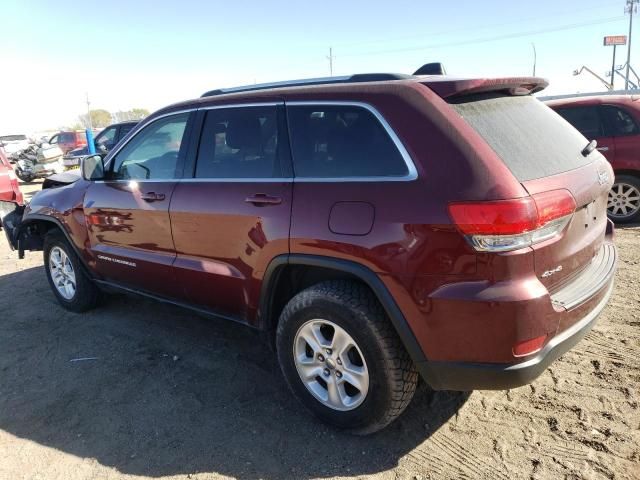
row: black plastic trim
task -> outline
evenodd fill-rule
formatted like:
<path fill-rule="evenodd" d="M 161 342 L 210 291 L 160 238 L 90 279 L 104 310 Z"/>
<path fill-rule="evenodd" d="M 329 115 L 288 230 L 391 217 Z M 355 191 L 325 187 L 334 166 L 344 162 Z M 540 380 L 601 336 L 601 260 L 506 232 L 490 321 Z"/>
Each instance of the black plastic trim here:
<path fill-rule="evenodd" d="M 260 316 L 263 317 L 266 313 L 271 311 L 273 293 L 277 285 L 281 267 L 288 265 L 301 265 L 331 269 L 350 274 L 358 278 L 371 288 L 385 310 L 408 353 L 416 364 L 428 362 L 426 357 L 407 321 L 394 299 L 378 275 L 368 268 L 358 263 L 346 260 L 320 256 L 303 254 L 290 254 L 276 257 L 272 260 L 265 272 L 262 285 L 260 303 Z M 263 328 L 268 328 L 271 319 L 262 317 L 260 323 Z"/>
<path fill-rule="evenodd" d="M 192 311 L 204 316 L 216 319 L 225 320 L 249 327 L 253 330 L 258 329 L 245 321 L 235 317 L 222 314 L 211 310 L 198 307 L 194 305 L 151 293 L 104 280 L 94 280 L 95 283 L 105 290 L 117 291 L 140 296 L 152 299 L 162 303 L 169 304 Z"/>

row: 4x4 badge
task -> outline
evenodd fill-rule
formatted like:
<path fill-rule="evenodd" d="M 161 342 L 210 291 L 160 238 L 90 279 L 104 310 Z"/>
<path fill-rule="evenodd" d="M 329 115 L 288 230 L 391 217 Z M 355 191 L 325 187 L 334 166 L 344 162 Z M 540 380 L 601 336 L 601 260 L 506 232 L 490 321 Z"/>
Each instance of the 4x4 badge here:
<path fill-rule="evenodd" d="M 563 267 L 560 265 L 550 270 L 545 271 L 542 275 L 543 278 L 546 278 L 552 276 L 552 275 L 561 271 L 562 271 Z"/>

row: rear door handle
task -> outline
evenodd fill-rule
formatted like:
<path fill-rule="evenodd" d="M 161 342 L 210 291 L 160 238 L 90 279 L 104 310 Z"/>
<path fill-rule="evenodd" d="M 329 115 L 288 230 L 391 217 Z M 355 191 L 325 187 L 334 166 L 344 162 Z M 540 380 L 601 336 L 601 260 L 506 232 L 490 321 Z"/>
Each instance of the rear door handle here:
<path fill-rule="evenodd" d="M 601 152 L 605 152 L 609 151 L 609 147 L 597 147 L 597 150 Z"/>
<path fill-rule="evenodd" d="M 161 193 L 149 192 L 145 193 L 142 193 L 140 196 L 141 199 L 147 202 L 161 201 L 165 199 L 165 194 Z"/>
<path fill-rule="evenodd" d="M 278 205 L 282 203 L 282 198 L 278 197 L 271 196 L 264 194 L 259 193 L 254 195 L 250 196 L 245 199 L 245 202 L 250 203 L 256 206 Z"/>

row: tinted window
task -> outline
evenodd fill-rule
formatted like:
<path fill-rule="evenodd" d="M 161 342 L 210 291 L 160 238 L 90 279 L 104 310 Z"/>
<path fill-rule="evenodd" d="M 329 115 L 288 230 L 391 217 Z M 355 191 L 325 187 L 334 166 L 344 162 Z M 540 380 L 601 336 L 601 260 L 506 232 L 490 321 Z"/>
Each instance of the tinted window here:
<path fill-rule="evenodd" d="M 125 137 L 131 130 L 133 130 L 136 125 L 134 124 L 128 125 L 124 124 L 126 125 L 121 125 L 120 128 L 119 138 L 121 139 Z"/>
<path fill-rule="evenodd" d="M 602 128 L 597 106 L 586 106 L 584 107 L 562 108 L 556 110 L 559 114 L 585 136 L 589 140 L 603 135 Z"/>
<path fill-rule="evenodd" d="M 103 146 L 108 148 L 112 147 L 115 143 L 116 127 L 109 127 L 104 130 L 96 137 L 95 142 L 97 147 Z"/>
<path fill-rule="evenodd" d="M 114 160 L 113 175 L 115 179 L 174 179 L 176 168 L 189 113 L 184 113 L 163 118 L 151 123 L 136 135 L 119 151 Z"/>
<path fill-rule="evenodd" d="M 629 113 L 618 107 L 607 105 L 600 107 L 603 114 L 603 120 L 606 133 L 610 136 L 623 136 L 636 134 L 640 133 L 638 126 Z"/>
<path fill-rule="evenodd" d="M 206 114 L 197 157 L 196 178 L 256 178 L 283 177 L 278 158 L 278 135 L 276 106 L 267 107 L 247 107 L 209 110 Z"/>
<path fill-rule="evenodd" d="M 75 143 L 76 139 L 75 133 L 73 132 L 63 132 L 59 134 L 58 139 L 58 143 Z"/>
<path fill-rule="evenodd" d="M 565 172 L 585 165 L 591 162 L 595 156 L 582 157 L 581 151 L 588 143 L 583 136 L 549 108 L 532 96 L 509 96 L 484 94 L 470 97 L 464 97 L 451 105 L 483 138 L 496 153 L 519 181 L 525 181 Z"/>
<path fill-rule="evenodd" d="M 374 115 L 366 109 L 358 106 L 319 106 L 291 106 L 287 108 L 293 154 L 295 175 L 299 177 L 313 177 L 324 178 L 404 176 L 408 174 L 408 168 L 402 156 L 384 128 Z"/>

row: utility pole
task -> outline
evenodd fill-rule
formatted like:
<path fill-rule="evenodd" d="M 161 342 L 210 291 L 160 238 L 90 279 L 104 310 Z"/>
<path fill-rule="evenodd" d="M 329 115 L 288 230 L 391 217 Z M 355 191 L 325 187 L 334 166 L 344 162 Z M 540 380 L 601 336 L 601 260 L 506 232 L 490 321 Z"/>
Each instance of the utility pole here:
<path fill-rule="evenodd" d="M 92 124 L 90 106 L 90 104 L 88 92 L 86 92 L 86 101 L 87 107 L 88 125 L 88 129 L 92 130 L 93 129 Z"/>
<path fill-rule="evenodd" d="M 629 13 L 630 18 L 629 25 L 628 49 L 627 52 L 627 64 L 625 80 L 625 90 L 628 90 L 629 86 L 629 81 L 631 53 L 632 30 L 633 20 L 633 16 L 636 11 L 637 13 L 637 4 L 640 3 L 640 0 L 626 0 L 625 13 Z"/>
<path fill-rule="evenodd" d="M 532 42 L 533 52 L 534 56 L 533 67 L 533 75 L 535 78 L 536 74 L 537 54 L 536 50 L 535 43 Z"/>
<path fill-rule="evenodd" d="M 329 61 L 329 65 L 330 75 L 332 78 L 333 74 L 333 59 L 334 57 L 332 53 L 332 47 L 330 47 L 329 50 L 329 55 L 326 57 Z"/>

